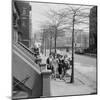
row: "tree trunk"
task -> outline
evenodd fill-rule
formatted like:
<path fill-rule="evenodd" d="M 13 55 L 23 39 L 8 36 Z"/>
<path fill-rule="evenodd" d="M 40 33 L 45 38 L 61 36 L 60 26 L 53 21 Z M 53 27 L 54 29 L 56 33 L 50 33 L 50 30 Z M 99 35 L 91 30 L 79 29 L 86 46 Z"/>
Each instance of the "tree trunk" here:
<path fill-rule="evenodd" d="M 45 48 L 45 57 L 46 55 L 46 38 L 45 36 L 45 42 L 44 40 L 45 44 L 44 42 Z"/>
<path fill-rule="evenodd" d="M 73 15 L 73 24 L 72 29 L 73 27 L 72 34 L 72 70 L 70 83 L 73 83 L 74 81 L 74 25 L 75 19 L 75 15 Z"/>
<path fill-rule="evenodd" d="M 51 54 L 52 42 L 52 36 L 50 36 L 50 54 Z"/>
<path fill-rule="evenodd" d="M 55 43 L 55 55 L 56 53 L 56 45 L 57 33 L 57 28 L 55 28 L 55 41 L 54 39 Z"/>

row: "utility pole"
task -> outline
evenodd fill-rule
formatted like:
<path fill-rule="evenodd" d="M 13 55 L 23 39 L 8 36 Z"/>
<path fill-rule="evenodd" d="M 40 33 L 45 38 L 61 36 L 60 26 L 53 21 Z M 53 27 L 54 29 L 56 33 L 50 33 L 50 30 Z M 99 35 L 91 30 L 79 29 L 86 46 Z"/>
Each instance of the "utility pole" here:
<path fill-rule="evenodd" d="M 73 19 L 73 23 L 72 21 L 73 24 L 72 29 L 73 27 L 72 32 L 72 70 L 70 83 L 73 83 L 74 81 L 74 30 L 75 18 L 75 14 L 74 12 Z"/>

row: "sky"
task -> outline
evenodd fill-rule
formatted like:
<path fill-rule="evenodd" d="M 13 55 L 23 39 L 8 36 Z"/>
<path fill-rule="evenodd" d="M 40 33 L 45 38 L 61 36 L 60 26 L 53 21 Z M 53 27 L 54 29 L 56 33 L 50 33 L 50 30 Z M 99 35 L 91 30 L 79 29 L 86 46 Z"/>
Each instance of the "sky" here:
<path fill-rule="evenodd" d="M 37 2 L 39 3 L 35 2 L 30 2 L 30 4 L 32 7 L 31 15 L 32 19 L 32 38 L 34 36 L 34 32 L 35 33 L 39 30 L 41 25 L 47 20 L 46 13 L 47 12 L 51 9 L 55 10 L 55 11 L 63 9 L 69 7 L 67 6 L 76 7 L 81 7 L 79 6 L 81 5 L 72 5 L 58 4 L 43 3 L 41 3 Z M 90 8 L 87 10 L 83 10 L 88 13 L 89 13 L 90 9 L 92 6 L 81 6 L 82 8 Z M 88 25 L 86 25 L 80 24 L 78 27 L 80 26 L 80 28 L 86 27 L 88 27 Z M 89 32 L 88 28 L 85 30 L 85 28 L 84 29 L 86 32 L 87 33 L 89 33 L 88 30 Z M 89 21 L 88 17 L 86 20 Z"/>

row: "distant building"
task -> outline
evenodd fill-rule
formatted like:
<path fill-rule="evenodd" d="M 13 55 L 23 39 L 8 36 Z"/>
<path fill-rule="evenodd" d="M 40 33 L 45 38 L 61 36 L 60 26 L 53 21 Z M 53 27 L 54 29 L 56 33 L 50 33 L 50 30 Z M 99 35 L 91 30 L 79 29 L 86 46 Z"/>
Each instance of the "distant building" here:
<path fill-rule="evenodd" d="M 81 32 L 79 33 L 78 33 L 76 38 L 75 41 L 75 47 L 86 49 L 89 47 L 89 37 L 87 33 Z"/>
<path fill-rule="evenodd" d="M 89 48 L 92 50 L 96 50 L 97 48 L 97 6 L 93 6 L 95 7 L 91 8 L 90 12 L 89 25 L 90 26 L 89 29 Z"/>
<path fill-rule="evenodd" d="M 16 1 L 13 1 L 13 7 L 15 10 L 16 11 L 12 13 L 14 13 L 13 16 L 13 22 L 14 24 L 12 25 L 16 25 L 16 29 L 18 33 L 17 32 L 18 36 L 18 41 L 19 41 L 28 47 L 29 47 L 30 41 L 30 13 L 31 7 L 29 3 L 28 2 L 18 1 L 14 0 Z"/>
<path fill-rule="evenodd" d="M 58 37 L 57 39 L 56 46 L 58 49 L 63 49 L 72 48 L 72 37 L 71 36 L 67 37 L 69 36 L 65 37 Z M 54 41 L 52 41 L 52 48 L 54 48 L 55 46 Z"/>

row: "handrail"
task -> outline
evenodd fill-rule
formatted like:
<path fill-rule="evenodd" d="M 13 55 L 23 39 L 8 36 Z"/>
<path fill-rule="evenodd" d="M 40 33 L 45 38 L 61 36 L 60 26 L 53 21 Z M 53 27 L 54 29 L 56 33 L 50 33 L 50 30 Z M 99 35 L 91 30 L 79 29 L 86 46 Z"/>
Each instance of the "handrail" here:
<path fill-rule="evenodd" d="M 36 53 L 31 51 L 30 49 L 26 47 L 23 43 L 19 42 L 17 43 L 19 44 L 24 48 L 31 54 L 34 55 L 35 59 L 35 63 L 37 64 L 37 61 L 42 61 L 36 57 Z"/>
<path fill-rule="evenodd" d="M 25 49 L 27 53 L 28 53 L 29 53 L 32 58 L 36 64 L 40 65 L 38 66 L 42 65 L 40 64 L 42 59 L 37 57 L 35 52 L 33 52 L 27 47 L 22 43 L 18 41 L 19 42 L 17 42 L 13 44 L 17 44 L 22 47 L 24 48 L 22 49 Z M 27 52 L 27 51 L 28 51 L 29 52 Z"/>
<path fill-rule="evenodd" d="M 39 69 L 40 72 L 41 72 L 41 70 L 40 67 L 38 63 L 36 63 L 36 57 L 32 55 L 30 55 L 33 54 L 26 46 L 23 45 L 22 43 L 18 43 L 18 42 L 14 43 L 15 45 L 14 47 L 17 46 L 17 47 L 22 47 L 22 50 L 24 50 L 26 52 L 25 55 L 27 55 L 27 58 L 29 60 L 29 62 L 31 62 L 31 64 L 35 64 L 35 66 L 36 68 Z M 25 49 L 26 48 L 26 49 Z M 29 51 L 29 52 L 28 51 Z M 23 53 L 24 53 L 24 52 Z M 31 54 L 30 53 L 31 53 Z M 30 58 L 31 57 L 31 58 Z"/>
<path fill-rule="evenodd" d="M 35 61 L 36 58 L 33 52 L 29 49 L 27 48 L 29 47 L 27 47 L 23 44 L 22 43 L 17 41 L 18 42 L 14 42 L 12 43 L 18 47 L 20 47 L 25 50 L 26 54 L 27 52 L 29 56 Z"/>
<path fill-rule="evenodd" d="M 30 53 L 33 55 L 36 54 L 34 53 L 28 48 L 23 44 L 20 42 L 17 43 L 19 44 L 24 48 Z"/>

